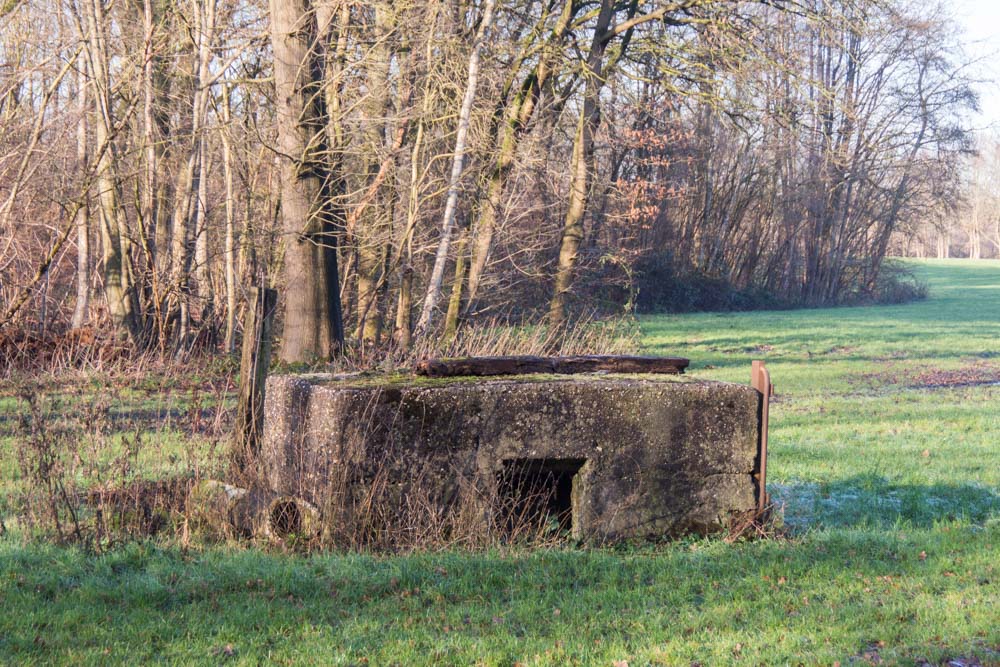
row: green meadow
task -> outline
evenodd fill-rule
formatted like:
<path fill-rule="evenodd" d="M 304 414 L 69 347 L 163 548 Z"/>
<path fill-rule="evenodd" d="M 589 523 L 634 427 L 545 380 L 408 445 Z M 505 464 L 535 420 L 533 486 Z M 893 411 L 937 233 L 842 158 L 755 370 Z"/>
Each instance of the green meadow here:
<path fill-rule="evenodd" d="M 51 664 L 620 665 L 947 664 L 1000 665 L 1000 262 L 954 260 L 911 265 L 931 289 L 925 301 L 895 306 L 643 317 L 643 353 L 689 356 L 695 377 L 747 383 L 752 359 L 765 359 L 777 389 L 771 411 L 769 485 L 780 526 L 773 538 L 729 543 L 718 537 L 594 550 L 573 548 L 475 553 L 453 551 L 402 555 L 329 554 L 294 555 L 230 546 L 183 549 L 169 540 L 132 544 L 98 556 L 73 548 L 23 543 L 12 531 L 0 540 L 0 664 Z"/>

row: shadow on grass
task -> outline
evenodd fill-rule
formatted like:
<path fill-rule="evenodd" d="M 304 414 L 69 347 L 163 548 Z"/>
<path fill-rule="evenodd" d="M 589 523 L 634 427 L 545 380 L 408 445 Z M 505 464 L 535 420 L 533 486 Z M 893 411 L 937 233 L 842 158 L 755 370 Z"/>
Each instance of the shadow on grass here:
<path fill-rule="evenodd" d="M 717 542 L 693 542 L 648 549 L 540 552 L 509 555 L 452 552 L 395 557 L 321 555 L 294 557 L 217 549 L 195 556 L 139 544 L 95 559 L 71 550 L 0 544 L 0 589 L 6 609 L 0 617 L 0 661 L 143 662 L 153 660 L 214 663 L 226 657 L 307 664 L 509 664 L 516 662 L 604 664 L 635 659 L 639 664 L 748 663 L 822 662 L 861 654 L 874 641 L 882 642 L 884 659 L 935 660 L 973 652 L 986 656 L 994 649 L 981 641 L 991 622 L 988 609 L 972 607 L 963 615 L 945 616 L 935 635 L 910 622 L 949 611 L 945 590 L 972 591 L 984 585 L 991 542 L 967 527 L 955 526 L 947 534 L 929 530 L 908 536 L 893 532 L 846 530 L 814 534 L 803 540 L 758 542 L 731 546 Z M 804 635 L 826 639 L 802 644 Z M 898 596 L 892 615 L 883 611 Z"/>
<path fill-rule="evenodd" d="M 783 510 L 786 524 L 796 530 L 811 528 L 873 528 L 882 529 L 898 527 L 930 528 L 941 522 L 961 521 L 980 525 L 1000 513 L 1000 495 L 994 490 L 982 485 L 965 483 L 916 485 L 891 483 L 886 477 L 875 474 L 863 474 L 831 482 L 808 482 L 769 486 L 772 495 Z"/>

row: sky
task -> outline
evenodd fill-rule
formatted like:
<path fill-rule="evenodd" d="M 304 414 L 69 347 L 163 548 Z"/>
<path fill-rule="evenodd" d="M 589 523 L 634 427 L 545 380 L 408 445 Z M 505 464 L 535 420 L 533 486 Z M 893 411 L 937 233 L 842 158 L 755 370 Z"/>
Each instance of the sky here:
<path fill-rule="evenodd" d="M 1000 133 L 1000 0 L 950 0 L 951 10 L 958 26 L 964 31 L 964 43 L 968 55 L 977 60 L 974 72 L 977 78 L 995 80 L 992 82 L 986 81 L 978 87 L 981 98 L 982 113 L 976 121 L 977 127 Z"/>

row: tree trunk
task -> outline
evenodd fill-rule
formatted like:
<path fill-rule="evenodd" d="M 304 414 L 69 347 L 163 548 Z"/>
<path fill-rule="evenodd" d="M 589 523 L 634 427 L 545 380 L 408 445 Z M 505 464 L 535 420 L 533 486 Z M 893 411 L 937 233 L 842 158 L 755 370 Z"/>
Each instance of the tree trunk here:
<path fill-rule="evenodd" d="M 83 200 L 76 215 L 77 245 L 76 299 L 72 320 L 72 328 L 82 327 L 87 321 L 89 314 L 90 284 L 90 229 L 88 191 L 82 194 Z M 81 66 L 78 78 L 77 109 L 79 116 L 77 127 L 77 159 L 78 169 L 85 179 L 89 160 L 87 118 L 88 109 L 87 96 L 87 76 L 85 66 Z"/>
<path fill-rule="evenodd" d="M 973 211 L 972 223 L 969 232 L 969 258 L 976 260 L 981 259 L 981 234 L 978 216 L 976 211 Z"/>
<path fill-rule="evenodd" d="M 554 292 L 549 306 L 548 321 L 552 327 L 560 327 L 566 322 L 568 295 L 571 285 L 579 248 L 583 239 L 583 223 L 588 197 L 589 178 L 588 174 L 593 150 L 587 148 L 589 122 L 587 118 L 586 104 L 578 122 L 570 167 L 571 171 L 570 197 L 561 237 L 560 248 L 554 283 Z"/>
<path fill-rule="evenodd" d="M 368 90 L 364 106 L 365 113 L 364 143 L 361 150 L 365 151 L 364 181 L 360 190 L 363 194 L 356 213 L 357 265 L 357 337 L 363 344 L 376 344 L 381 336 L 382 316 L 379 300 L 379 288 L 382 281 L 389 224 L 385 188 L 376 182 L 380 177 L 380 155 L 385 149 L 385 120 L 389 95 L 388 84 L 391 56 L 389 37 L 395 20 L 394 10 L 390 3 L 378 2 L 375 6 L 375 42 L 369 49 L 366 83 Z"/>
<path fill-rule="evenodd" d="M 398 295 L 395 325 L 395 339 L 398 346 L 404 350 L 408 349 L 411 343 L 412 329 L 411 314 L 412 308 L 413 268 L 408 264 L 402 270 Z"/>
<path fill-rule="evenodd" d="M 396 242 L 396 263 L 400 272 L 400 284 L 398 296 L 394 336 L 397 345 L 404 350 L 410 348 L 413 331 L 412 317 L 414 266 L 413 235 L 418 223 L 422 188 L 421 158 L 428 124 L 436 97 L 432 90 L 432 78 L 427 76 L 419 116 L 409 156 L 408 190 L 406 194 L 406 209 L 405 224 Z M 434 36 L 440 9 L 438 4 L 434 3 L 429 8 L 426 22 L 429 28 L 424 63 L 426 68 L 432 62 L 437 41 Z"/>
<path fill-rule="evenodd" d="M 606 80 L 604 68 L 604 58 L 609 40 L 605 37 L 614 15 L 615 5 L 614 0 L 602 0 L 601 6 L 585 68 L 585 89 L 582 109 L 577 126 L 570 169 L 571 177 L 569 202 L 563 228 L 553 293 L 549 309 L 548 320 L 551 327 L 560 327 L 566 322 L 567 300 L 579 251 L 583 238 L 583 222 L 589 197 L 591 176 L 595 168 L 594 162 L 595 136 L 600 123 L 600 94 Z"/>
<path fill-rule="evenodd" d="M 573 18 L 582 6 L 574 0 L 564 0 L 561 12 L 550 34 L 534 68 L 526 75 L 516 93 L 514 100 L 507 105 L 494 126 L 497 155 L 494 166 L 488 177 L 485 196 L 482 200 L 477 218 L 472 227 L 473 238 L 468 280 L 466 312 L 473 307 L 489 257 L 494 233 L 508 180 L 515 164 L 518 146 L 535 112 L 542 90 L 547 87 L 555 71 L 554 62 L 561 52 L 563 42 L 569 32 Z"/>
<path fill-rule="evenodd" d="M 207 211 L 207 197 L 208 173 L 210 169 L 207 147 L 207 139 L 203 135 L 201 142 L 199 165 L 198 187 L 195 203 L 194 219 L 196 276 L 197 280 L 198 295 L 201 302 L 201 324 L 208 324 L 213 317 L 215 296 L 212 283 L 210 262 Z"/>
<path fill-rule="evenodd" d="M 223 85 L 222 113 L 224 125 L 220 134 L 223 148 L 223 163 L 225 187 L 225 238 L 224 243 L 225 263 L 226 317 L 224 345 L 227 353 L 235 353 L 235 336 L 237 303 L 236 284 L 235 216 L 233 170 L 233 152 L 229 134 L 232 122 L 230 94 L 230 84 Z"/>
<path fill-rule="evenodd" d="M 466 148 L 467 137 L 473 104 L 475 100 L 480 68 L 480 56 L 484 38 L 492 22 L 495 0 L 486 0 L 478 30 L 474 40 L 468 66 L 467 85 L 459 114 L 454 153 L 439 241 L 434 264 L 417 327 L 418 335 L 428 331 L 441 292 L 441 286 L 448 257 Z M 456 279 L 461 283 L 462 279 L 456 270 Z M 454 317 L 457 325 L 457 309 Z M 461 284 L 457 292 L 461 295 Z"/>
<path fill-rule="evenodd" d="M 176 341 L 179 350 L 183 349 L 190 335 L 189 277 L 192 259 L 191 255 L 192 243 L 197 247 L 199 235 L 198 223 L 200 209 L 201 177 L 203 173 L 203 129 L 208 109 L 210 62 L 215 34 L 216 0 L 197 0 L 191 4 L 195 12 L 195 33 L 196 73 L 191 108 L 191 143 L 185 163 L 178 176 L 172 220 L 172 248 L 171 285 L 179 319 Z M 199 274 L 199 292 L 203 288 Z"/>
<path fill-rule="evenodd" d="M 102 254 L 103 279 L 109 314 L 114 325 L 125 330 L 133 342 L 140 343 L 140 329 L 129 292 L 132 288 L 127 263 L 129 259 L 123 250 L 122 240 L 127 222 L 120 201 L 119 184 L 114 171 L 117 164 L 116 152 L 112 139 L 114 125 L 108 69 L 109 63 L 106 40 L 107 23 L 105 19 L 103 0 L 88 0 L 85 5 L 88 34 L 87 45 L 90 64 L 88 68 L 93 82 L 94 95 L 98 113 L 95 131 L 98 159 L 96 169 Z"/>
<path fill-rule="evenodd" d="M 467 230 L 463 229 L 457 245 L 455 271 L 451 294 L 445 320 L 445 324 L 443 340 L 446 344 L 453 339 L 457 332 L 462 301 L 462 297 L 466 271 L 466 263 Z"/>
<path fill-rule="evenodd" d="M 165 66 L 159 52 L 160 45 L 157 40 L 164 37 L 158 27 L 168 9 L 165 0 L 143 0 L 142 15 L 144 34 L 143 46 L 144 58 L 142 73 L 143 111 L 142 137 L 144 154 L 140 215 L 147 234 L 151 236 L 149 251 L 151 258 L 152 298 L 156 308 L 160 307 L 165 297 L 164 290 L 170 267 L 170 218 L 164 212 L 163 182 L 159 175 L 159 171 L 165 151 L 169 125 L 165 87 L 166 79 Z"/>
<path fill-rule="evenodd" d="M 281 179 L 281 224 L 284 240 L 285 321 L 280 357 L 284 362 L 307 362 L 331 357 L 343 343 L 334 223 L 329 211 L 328 170 L 325 134 L 326 117 L 322 92 L 322 64 L 319 55 L 313 48 L 317 37 L 316 17 L 310 0 L 271 0 L 271 33 L 273 50 Z"/>

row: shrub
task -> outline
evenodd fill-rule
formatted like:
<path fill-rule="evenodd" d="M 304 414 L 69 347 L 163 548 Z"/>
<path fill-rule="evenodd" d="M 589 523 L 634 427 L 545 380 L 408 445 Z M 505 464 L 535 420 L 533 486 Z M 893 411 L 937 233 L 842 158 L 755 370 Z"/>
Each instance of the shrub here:
<path fill-rule="evenodd" d="M 641 313 L 715 311 L 740 311 L 789 307 L 789 303 L 760 288 L 753 287 L 739 288 L 723 278 L 709 275 L 695 269 L 678 266 L 671 254 L 658 254 L 647 256 L 637 261 L 635 269 L 636 299 L 636 310 Z"/>
<path fill-rule="evenodd" d="M 899 262 L 885 262 L 876 280 L 870 295 L 870 301 L 879 304 L 899 304 L 928 298 L 929 288 L 927 284 L 916 277 L 908 267 Z"/>

